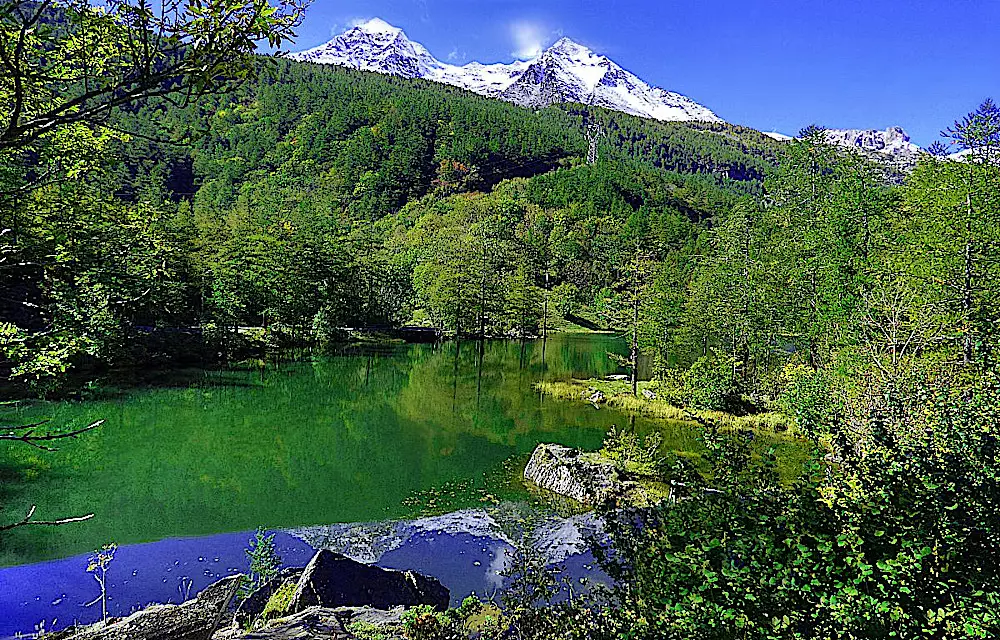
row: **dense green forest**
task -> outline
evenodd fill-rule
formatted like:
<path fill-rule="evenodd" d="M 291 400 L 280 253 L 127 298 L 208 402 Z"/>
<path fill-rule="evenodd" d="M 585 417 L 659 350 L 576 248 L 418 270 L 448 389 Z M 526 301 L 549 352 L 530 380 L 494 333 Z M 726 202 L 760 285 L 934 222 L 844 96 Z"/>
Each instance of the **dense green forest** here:
<path fill-rule="evenodd" d="M 554 313 L 590 312 L 612 326 L 628 263 L 629 219 L 642 220 L 655 259 L 671 258 L 683 271 L 676 249 L 693 256 L 701 234 L 741 195 L 758 192 L 777 162 L 778 144 L 757 133 L 736 127 L 654 124 L 624 115 L 571 106 L 535 112 L 437 85 L 285 61 L 259 60 L 252 80 L 183 110 L 155 99 L 117 118 L 81 156 L 75 179 L 42 186 L 9 201 L 10 233 L 20 264 L 2 272 L 10 286 L 3 302 L 15 355 L 6 363 L 14 378 L 40 390 L 59 385 L 66 368 L 102 369 L 176 357 L 185 330 L 226 349 L 240 326 L 264 327 L 275 340 L 335 340 L 343 327 L 420 323 L 463 335 L 536 336 L 548 298 Z M 600 123 L 606 132 L 598 165 L 585 166 L 587 123 Z M 11 165 L 8 173 L 30 177 L 30 167 Z"/>
<path fill-rule="evenodd" d="M 234 356 L 251 338 L 274 346 L 335 343 L 349 326 L 418 324 L 466 337 L 538 335 L 552 317 L 617 329 L 634 345 L 623 366 L 635 372 L 639 357 L 651 359 L 657 392 L 682 407 L 746 413 L 782 411 L 816 452 L 794 484 L 780 482 L 770 458 L 751 459 L 753 433 L 725 436 L 704 420 L 709 472 L 698 475 L 681 459 L 662 462 L 663 477 L 683 483 L 689 498 L 641 511 L 607 510 L 613 545 L 603 560 L 621 580 L 602 605 L 577 601 L 537 609 L 549 593 L 540 568 L 527 571 L 506 615 L 516 637 L 721 638 L 996 638 L 1000 600 L 997 329 L 1000 288 L 1000 110 L 989 100 L 945 131 L 968 156 L 961 163 L 929 155 L 902 177 L 872 158 L 829 146 L 815 127 L 787 144 L 735 126 L 652 122 L 574 104 L 534 112 L 443 86 L 277 60 L 253 59 L 243 80 L 183 105 L 149 92 L 102 122 L 73 121 L 58 129 L 18 134 L 16 113 L 0 145 L 0 346 L 9 395 L 69 392 L 106 371 L 180 361 L 194 352 L 207 361 Z M 586 126 L 604 129 L 597 163 L 586 164 Z M 0 76 L 0 97 L 19 91 Z"/>

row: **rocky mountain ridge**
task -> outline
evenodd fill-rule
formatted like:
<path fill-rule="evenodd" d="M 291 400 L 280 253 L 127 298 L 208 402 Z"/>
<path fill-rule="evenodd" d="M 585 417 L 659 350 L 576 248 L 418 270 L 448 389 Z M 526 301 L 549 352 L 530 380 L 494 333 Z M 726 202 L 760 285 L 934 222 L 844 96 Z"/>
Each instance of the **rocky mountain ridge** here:
<path fill-rule="evenodd" d="M 461 66 L 440 62 L 422 45 L 409 39 L 401 29 L 376 18 L 351 28 L 323 45 L 289 56 L 295 60 L 335 65 L 409 78 L 420 78 L 460 87 L 485 96 L 506 100 L 526 107 L 541 108 L 555 103 L 574 102 L 597 106 L 663 121 L 700 121 L 723 122 L 710 109 L 681 94 L 650 85 L 609 59 L 568 38 L 562 38 L 533 60 L 491 64 L 474 62 Z"/>

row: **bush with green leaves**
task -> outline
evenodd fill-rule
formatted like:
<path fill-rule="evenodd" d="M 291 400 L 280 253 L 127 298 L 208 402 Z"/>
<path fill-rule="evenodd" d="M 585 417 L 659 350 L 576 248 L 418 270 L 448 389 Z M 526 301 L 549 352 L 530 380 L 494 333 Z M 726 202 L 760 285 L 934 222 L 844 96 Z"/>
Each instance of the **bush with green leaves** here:
<path fill-rule="evenodd" d="M 485 605 L 475 596 L 466 597 L 459 607 L 440 612 L 428 605 L 420 605 L 406 609 L 401 619 L 405 636 L 409 640 L 464 640 L 475 634 L 486 639 L 495 629 L 492 620 L 474 630 L 469 628 L 470 619 L 483 612 Z"/>
<path fill-rule="evenodd" d="M 701 409 L 714 410 L 736 410 L 740 403 L 740 386 L 736 375 L 737 363 L 730 355 L 713 354 L 697 359 L 684 374 L 683 383 L 683 397 L 685 406 Z"/>
<path fill-rule="evenodd" d="M 802 364 L 787 364 L 781 372 L 783 389 L 776 402 L 784 414 L 793 418 L 802 433 L 816 436 L 821 435 L 825 425 L 832 420 L 837 409 L 831 375 L 823 369 L 817 370 Z"/>
<path fill-rule="evenodd" d="M 609 619 L 611 636 L 643 638 L 767 639 L 994 638 L 1000 631 L 1000 547 L 993 543 L 1000 535 L 996 506 L 1000 496 L 1000 376 L 984 371 L 971 386 L 943 373 L 933 379 L 885 384 L 881 394 L 862 410 L 824 425 L 832 437 L 836 467 L 826 460 L 828 451 L 817 447 L 813 460 L 792 487 L 778 481 L 771 455 L 755 462 L 750 437 L 713 442 L 719 433 L 706 431 L 707 455 L 714 471 L 693 493 L 693 498 L 639 512 L 613 512 L 605 514 L 615 551 L 602 550 L 605 566 L 619 581 Z"/>
<path fill-rule="evenodd" d="M 662 470 L 664 459 L 659 451 L 663 440 L 661 432 L 655 431 L 644 437 L 632 431 L 613 427 L 606 436 L 601 450 L 600 455 L 614 462 L 619 471 L 640 476 L 657 476 Z"/>

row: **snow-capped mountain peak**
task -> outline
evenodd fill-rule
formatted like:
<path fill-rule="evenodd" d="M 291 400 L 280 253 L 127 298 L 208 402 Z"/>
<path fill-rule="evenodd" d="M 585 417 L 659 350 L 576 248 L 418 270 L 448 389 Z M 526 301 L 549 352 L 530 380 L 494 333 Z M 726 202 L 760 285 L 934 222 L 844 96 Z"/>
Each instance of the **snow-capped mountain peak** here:
<path fill-rule="evenodd" d="M 292 55 L 293 59 L 341 66 L 410 78 L 420 78 L 461 87 L 483 95 L 500 98 L 528 107 L 539 108 L 560 102 L 581 102 L 653 119 L 674 121 L 691 120 L 721 121 L 712 111 L 682 95 L 651 86 L 605 57 L 565 36 L 532 60 L 510 63 L 484 64 L 476 62 L 461 66 L 444 63 L 434 58 L 422 45 L 407 38 L 403 30 L 375 17 L 335 37 L 324 45 Z"/>
<path fill-rule="evenodd" d="M 894 156 L 921 153 L 923 149 L 910 141 L 910 137 L 901 127 L 893 126 L 883 131 L 871 129 L 866 130 L 852 129 L 828 129 L 824 132 L 828 141 L 838 146 L 859 148 L 868 151 L 873 151 L 890 154 Z"/>
<path fill-rule="evenodd" d="M 570 56 L 581 57 L 594 55 L 592 51 L 587 47 L 569 38 L 564 36 L 550 46 L 546 51 L 549 53 Z"/>
<path fill-rule="evenodd" d="M 370 34 L 383 34 L 395 37 L 403 33 L 401 29 L 390 24 L 381 19 L 376 17 L 365 22 L 355 25 L 354 28 Z"/>

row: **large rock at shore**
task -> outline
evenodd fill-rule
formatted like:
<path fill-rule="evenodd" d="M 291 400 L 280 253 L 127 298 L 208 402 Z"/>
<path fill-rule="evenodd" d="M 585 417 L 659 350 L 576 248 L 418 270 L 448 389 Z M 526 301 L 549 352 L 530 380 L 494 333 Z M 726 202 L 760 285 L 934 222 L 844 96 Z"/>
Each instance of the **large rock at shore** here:
<path fill-rule="evenodd" d="M 241 576 L 237 575 L 226 578 L 207 587 L 194 599 L 179 605 L 153 605 L 122 620 L 98 624 L 60 637 L 67 637 L 73 640 L 205 640 L 210 637 L 219 625 L 237 590 Z"/>
<path fill-rule="evenodd" d="M 621 485 L 615 465 L 611 461 L 599 459 L 595 454 L 585 454 L 573 449 L 555 444 L 540 444 L 536 448 L 524 471 L 524 478 L 539 487 L 573 499 L 583 504 L 594 505 L 600 503 L 609 495 L 619 490 Z"/>
<path fill-rule="evenodd" d="M 330 608 L 368 605 L 377 609 L 390 609 L 397 606 L 412 606 L 424 604 L 443 610 L 447 608 L 450 600 L 449 590 L 435 579 L 409 571 L 395 571 L 364 564 L 328 550 L 320 550 L 309 563 L 298 581 L 292 602 L 292 611 L 299 611 L 315 606 Z"/>

